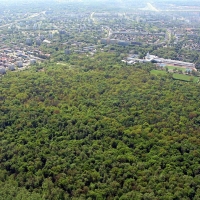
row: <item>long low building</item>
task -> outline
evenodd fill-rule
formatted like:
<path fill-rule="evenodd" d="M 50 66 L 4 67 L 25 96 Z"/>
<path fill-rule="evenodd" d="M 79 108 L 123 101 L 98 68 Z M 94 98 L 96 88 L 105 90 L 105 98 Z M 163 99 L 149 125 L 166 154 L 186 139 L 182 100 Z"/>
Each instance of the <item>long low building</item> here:
<path fill-rule="evenodd" d="M 142 32 L 135 32 L 121 31 L 117 32 L 116 30 L 116 32 L 112 32 L 113 35 L 116 34 L 133 35 L 153 35 L 160 36 L 164 36 L 167 34 L 163 33 L 156 33 Z"/>
<path fill-rule="evenodd" d="M 148 62 L 159 63 L 159 65 L 163 67 L 167 66 L 171 66 L 182 67 L 186 69 L 197 71 L 197 70 L 194 63 L 179 61 L 180 60 L 175 60 L 160 58 L 159 57 L 154 55 L 150 55 L 149 52 L 148 52 L 146 56 L 144 57 L 146 58 L 140 59 L 137 57 L 132 57 L 131 54 L 125 59 L 127 63 L 131 64 L 137 62 L 141 62 L 143 63 Z"/>
<path fill-rule="evenodd" d="M 137 45 L 142 45 L 142 43 L 138 42 L 131 41 L 121 40 L 116 39 L 102 38 L 101 40 L 101 44 L 105 44 L 118 45 L 122 46 Z"/>
<path fill-rule="evenodd" d="M 153 60 L 156 62 L 161 63 L 165 63 L 167 65 L 179 66 L 188 67 L 195 68 L 195 64 L 193 63 L 186 62 L 175 60 L 160 58 L 156 59 Z"/>

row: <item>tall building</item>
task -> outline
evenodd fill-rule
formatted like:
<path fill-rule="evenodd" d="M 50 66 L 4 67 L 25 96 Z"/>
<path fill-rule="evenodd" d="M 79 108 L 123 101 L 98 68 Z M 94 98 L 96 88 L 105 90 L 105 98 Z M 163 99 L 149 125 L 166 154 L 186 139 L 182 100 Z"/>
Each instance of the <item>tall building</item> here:
<path fill-rule="evenodd" d="M 26 41 L 26 45 L 27 45 L 31 46 L 32 44 L 32 42 L 31 38 L 27 38 Z"/>
<path fill-rule="evenodd" d="M 140 17 L 138 15 L 136 18 L 136 22 L 139 23 L 140 21 Z"/>
<path fill-rule="evenodd" d="M 53 33 L 49 33 L 48 37 L 49 39 L 53 39 Z"/>
<path fill-rule="evenodd" d="M 40 46 L 42 42 L 40 38 L 37 38 L 36 41 L 36 45 Z"/>
<path fill-rule="evenodd" d="M 65 54 L 68 55 L 72 52 L 68 49 L 65 49 Z"/>

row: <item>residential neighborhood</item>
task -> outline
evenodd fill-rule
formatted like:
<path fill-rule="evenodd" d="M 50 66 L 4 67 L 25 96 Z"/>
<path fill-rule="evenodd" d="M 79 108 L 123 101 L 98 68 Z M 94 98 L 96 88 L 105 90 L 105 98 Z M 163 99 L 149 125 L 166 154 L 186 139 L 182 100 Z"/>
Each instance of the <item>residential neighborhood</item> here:
<path fill-rule="evenodd" d="M 160 4 L 154 5 L 148 4 L 142 8 L 137 6 L 133 9 L 125 10 L 121 9 L 109 10 L 101 10 L 89 8 L 83 4 L 82 12 L 77 13 L 75 4 L 68 3 L 68 6 L 53 8 L 49 3 L 48 7 L 41 7 L 36 13 L 34 9 L 23 7 L 19 11 L 13 12 L 5 9 L 0 16 L 0 65 L 3 75 L 8 70 L 24 69 L 30 66 L 50 59 L 59 52 L 67 56 L 71 54 L 84 54 L 92 56 L 98 52 L 107 51 L 113 51 L 113 46 L 124 47 L 119 52 L 126 53 L 128 58 L 131 50 L 137 53 L 139 58 L 125 61 L 128 63 L 133 63 L 139 59 L 143 59 L 148 50 L 153 56 L 156 50 L 160 52 L 164 51 L 168 52 L 169 48 L 173 49 L 180 48 L 176 57 L 171 54 L 162 59 L 162 56 L 157 55 L 159 59 L 154 60 L 159 63 L 165 63 L 177 65 L 189 65 L 181 62 L 192 63 L 190 67 L 200 66 L 200 57 L 198 52 L 200 51 L 200 36 L 199 32 L 200 28 L 198 21 L 200 21 L 199 11 L 191 12 L 189 11 L 185 12 L 184 7 L 180 7 L 178 12 L 173 12 L 174 6 L 171 11 L 165 10 L 165 12 L 161 11 L 163 8 Z M 190 55 L 189 51 L 196 52 L 195 58 Z M 187 9 L 192 11 L 193 8 L 187 7 Z M 185 50 L 188 52 L 186 56 Z"/>

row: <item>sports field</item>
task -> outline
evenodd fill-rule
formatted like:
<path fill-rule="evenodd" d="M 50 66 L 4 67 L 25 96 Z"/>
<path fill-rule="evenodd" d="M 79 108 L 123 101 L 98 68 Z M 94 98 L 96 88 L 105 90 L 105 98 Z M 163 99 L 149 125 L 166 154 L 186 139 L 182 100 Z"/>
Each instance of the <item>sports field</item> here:
<path fill-rule="evenodd" d="M 173 78 L 177 80 L 181 80 L 191 82 L 196 82 L 200 79 L 198 77 L 185 75 L 184 74 L 180 74 L 174 73 L 173 76 Z"/>
<path fill-rule="evenodd" d="M 187 69 L 183 67 L 171 66 L 168 66 L 164 67 L 170 69 L 168 70 L 178 69 L 176 70 L 181 70 L 183 72 L 187 71 L 185 70 Z"/>
<path fill-rule="evenodd" d="M 174 73 L 173 74 L 173 78 L 176 80 L 180 80 L 190 82 L 198 82 L 199 78 L 200 77 L 191 76 L 182 74 Z M 166 71 L 158 70 L 151 70 L 151 74 L 158 75 L 166 75 L 167 73 Z"/>

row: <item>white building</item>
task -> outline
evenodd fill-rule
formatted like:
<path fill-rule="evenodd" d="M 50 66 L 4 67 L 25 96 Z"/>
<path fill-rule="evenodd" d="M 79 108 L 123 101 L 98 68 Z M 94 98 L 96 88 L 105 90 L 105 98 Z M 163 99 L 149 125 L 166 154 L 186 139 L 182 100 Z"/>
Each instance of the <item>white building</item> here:
<path fill-rule="evenodd" d="M 154 59 L 158 58 L 158 57 L 154 55 L 150 55 L 149 52 L 148 52 L 145 58 L 146 63 L 147 62 L 150 62 Z"/>

